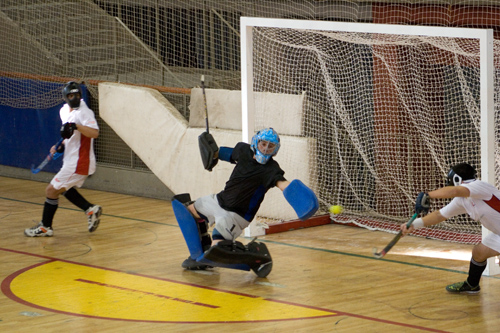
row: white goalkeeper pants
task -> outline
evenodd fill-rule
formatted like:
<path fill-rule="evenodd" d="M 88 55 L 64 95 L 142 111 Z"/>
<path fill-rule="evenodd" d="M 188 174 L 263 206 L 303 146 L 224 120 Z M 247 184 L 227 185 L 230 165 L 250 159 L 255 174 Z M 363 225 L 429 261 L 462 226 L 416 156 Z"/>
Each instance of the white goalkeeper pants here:
<path fill-rule="evenodd" d="M 208 218 L 209 225 L 213 226 L 215 223 L 215 227 L 220 234 L 227 240 L 233 240 L 240 236 L 242 232 L 250 223 L 238 214 L 221 208 L 215 194 L 210 195 L 198 198 L 194 203 L 195 209 L 201 214 Z"/>

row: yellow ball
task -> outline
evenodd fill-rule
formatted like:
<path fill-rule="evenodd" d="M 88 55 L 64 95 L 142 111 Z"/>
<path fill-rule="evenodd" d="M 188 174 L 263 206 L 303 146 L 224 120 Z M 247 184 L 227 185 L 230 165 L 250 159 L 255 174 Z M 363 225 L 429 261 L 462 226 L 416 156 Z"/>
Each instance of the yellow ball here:
<path fill-rule="evenodd" d="M 335 214 L 341 214 L 343 211 L 343 207 L 339 205 L 332 205 L 329 209 L 330 213 Z"/>

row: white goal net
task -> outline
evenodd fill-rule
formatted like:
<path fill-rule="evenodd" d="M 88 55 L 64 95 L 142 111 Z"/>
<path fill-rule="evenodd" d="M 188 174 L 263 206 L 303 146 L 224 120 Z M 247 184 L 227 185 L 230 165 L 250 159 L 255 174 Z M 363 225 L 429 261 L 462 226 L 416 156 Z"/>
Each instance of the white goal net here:
<path fill-rule="evenodd" d="M 270 20 L 254 18 L 242 18 L 242 70 L 243 116 L 247 130 L 243 135 L 250 138 L 256 130 L 267 126 L 273 106 L 262 107 L 261 92 L 304 96 L 301 118 L 301 131 L 293 135 L 314 139 L 314 169 L 307 170 L 315 181 L 313 187 L 319 198 L 322 213 L 327 213 L 329 205 L 343 205 L 345 214 L 331 216 L 337 221 L 393 232 L 414 213 L 414 201 L 418 192 L 431 190 L 443 186 L 446 175 L 451 166 L 460 162 L 467 162 L 475 166 L 481 178 L 498 186 L 498 162 L 498 116 L 492 101 L 498 99 L 497 75 L 493 68 L 493 48 L 498 55 L 500 45 L 492 37 L 492 32 L 485 30 L 398 26 L 289 20 Z M 481 235 L 481 225 L 461 215 L 433 227 L 419 230 L 419 236 L 466 243 L 477 243 Z M 446 204 L 447 200 L 433 200 L 432 211 Z M 289 121 L 285 113 L 275 128 L 280 134 L 280 127 Z"/>

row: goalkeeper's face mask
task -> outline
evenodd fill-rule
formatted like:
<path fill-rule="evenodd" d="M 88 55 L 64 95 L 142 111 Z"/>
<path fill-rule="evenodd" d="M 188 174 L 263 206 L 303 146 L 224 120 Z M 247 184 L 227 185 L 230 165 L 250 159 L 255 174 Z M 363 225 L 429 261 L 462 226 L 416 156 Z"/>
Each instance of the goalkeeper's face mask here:
<path fill-rule="evenodd" d="M 272 156 L 273 156 L 277 153 L 278 147 L 276 144 L 268 141 L 263 140 L 259 140 L 257 146 L 257 150 L 255 153 L 255 158 L 258 163 L 262 164 L 266 164 Z"/>
<path fill-rule="evenodd" d="M 264 155 L 270 155 L 272 156 L 276 150 L 276 144 L 273 143 L 269 141 L 262 140 L 258 142 L 258 150 Z"/>

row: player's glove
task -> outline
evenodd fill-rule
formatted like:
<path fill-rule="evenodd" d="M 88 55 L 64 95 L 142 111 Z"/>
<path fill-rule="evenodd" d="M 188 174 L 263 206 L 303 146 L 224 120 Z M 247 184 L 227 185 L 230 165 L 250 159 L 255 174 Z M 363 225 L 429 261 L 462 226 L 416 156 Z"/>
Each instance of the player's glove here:
<path fill-rule="evenodd" d="M 57 147 L 56 152 L 57 153 L 61 154 L 64 153 L 65 147 L 65 145 L 63 144 L 61 144 Z"/>
<path fill-rule="evenodd" d="M 424 213 L 422 214 L 427 214 L 429 210 L 430 206 L 430 198 L 427 192 L 420 192 L 417 197 L 416 199 L 415 206 L 415 211 L 417 214 Z"/>
<path fill-rule="evenodd" d="M 61 127 L 60 132 L 62 138 L 67 139 L 71 137 L 76 129 L 76 124 L 74 123 L 66 123 Z"/>

